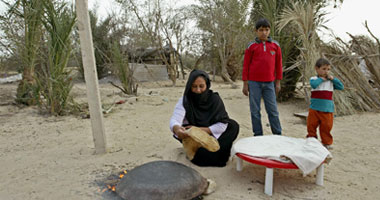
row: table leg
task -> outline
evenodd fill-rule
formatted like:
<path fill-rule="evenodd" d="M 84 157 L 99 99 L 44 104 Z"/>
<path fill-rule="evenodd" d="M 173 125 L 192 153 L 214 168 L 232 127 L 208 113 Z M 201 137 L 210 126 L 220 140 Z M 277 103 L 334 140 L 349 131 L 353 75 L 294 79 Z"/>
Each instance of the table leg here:
<path fill-rule="evenodd" d="M 242 171 L 242 166 L 243 162 L 242 159 L 236 156 L 237 160 L 236 161 L 237 166 L 236 167 L 237 172 L 238 171 Z"/>
<path fill-rule="evenodd" d="M 322 186 L 323 186 L 324 174 L 324 164 L 321 164 L 317 169 L 316 184 Z"/>
<path fill-rule="evenodd" d="M 273 182 L 273 168 L 266 168 L 265 181 L 265 191 L 264 191 L 266 195 L 272 196 Z"/>

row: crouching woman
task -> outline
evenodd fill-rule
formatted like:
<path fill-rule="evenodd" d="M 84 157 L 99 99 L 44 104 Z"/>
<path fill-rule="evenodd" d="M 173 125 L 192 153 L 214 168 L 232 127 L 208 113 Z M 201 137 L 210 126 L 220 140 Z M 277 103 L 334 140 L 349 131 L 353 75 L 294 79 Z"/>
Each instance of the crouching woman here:
<path fill-rule="evenodd" d="M 185 130 L 194 126 L 196 126 L 217 139 L 221 148 L 215 152 L 211 152 L 202 147 L 197 150 L 191 162 L 199 166 L 216 166 L 221 167 L 226 166 L 230 156 L 230 151 L 234 140 L 237 138 L 239 130 L 239 126 L 237 122 L 232 119 L 230 119 L 225 109 L 224 104 L 218 93 L 214 92 L 210 89 L 211 83 L 208 75 L 206 72 L 199 70 L 193 70 L 189 76 L 183 96 L 179 100 L 176 105 L 172 116 L 170 120 L 170 128 L 173 133 L 175 138 L 181 142 L 184 138 L 189 137 Z"/>

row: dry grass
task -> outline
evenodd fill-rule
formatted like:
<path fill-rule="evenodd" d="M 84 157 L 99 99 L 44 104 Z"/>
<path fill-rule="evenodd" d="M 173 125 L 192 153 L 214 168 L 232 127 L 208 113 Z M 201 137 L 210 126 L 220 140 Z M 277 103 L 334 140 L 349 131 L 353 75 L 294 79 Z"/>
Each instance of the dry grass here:
<path fill-rule="evenodd" d="M 336 111 L 338 115 L 344 115 L 353 114 L 359 111 L 380 111 L 380 95 L 379 88 L 374 87 L 369 81 L 362 71 L 359 66 L 361 59 L 366 57 L 359 54 L 353 54 L 356 52 L 361 52 L 362 49 L 371 49 L 364 43 L 349 46 L 338 38 L 338 42 L 332 43 L 327 46 L 323 47 L 324 56 L 328 58 L 332 63 L 333 67 L 332 70 L 333 74 L 341 80 L 345 86 L 345 90 L 337 92 L 334 95 L 336 107 Z M 372 59 L 370 65 L 373 67 L 378 69 L 380 65 L 379 59 Z"/>

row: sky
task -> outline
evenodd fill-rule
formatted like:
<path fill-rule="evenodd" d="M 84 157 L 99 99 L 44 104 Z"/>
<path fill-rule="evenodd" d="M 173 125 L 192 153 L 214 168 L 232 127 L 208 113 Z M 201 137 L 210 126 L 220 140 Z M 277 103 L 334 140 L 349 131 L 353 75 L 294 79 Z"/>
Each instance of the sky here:
<path fill-rule="evenodd" d="M 377 38 L 380 38 L 380 0 L 344 0 L 344 4 L 335 9 L 331 6 L 327 8 L 327 11 L 331 13 L 325 17 L 330 20 L 326 24 L 329 28 L 333 30 L 334 34 L 346 41 L 347 41 L 351 38 L 345 33 L 348 32 L 355 35 L 361 34 L 369 35 L 364 25 L 365 20 L 367 20 L 370 29 Z M 98 5 L 98 13 L 101 15 L 106 16 L 109 11 L 115 8 L 115 4 L 113 0 L 88 0 L 89 4 L 89 8 L 93 8 L 96 5 Z M 194 0 L 181 0 L 177 1 L 171 1 L 177 4 L 186 5 L 194 2 Z M 322 32 L 322 38 L 329 40 L 330 36 L 326 35 L 326 32 Z M 3 12 L 5 9 L 3 4 L 0 4 L 0 12 Z M 69 0 L 67 1 L 75 2 L 75 0 Z"/>
<path fill-rule="evenodd" d="M 370 36 L 363 23 L 367 20 L 368 25 L 372 33 L 378 38 L 380 38 L 380 0 L 344 0 L 344 3 L 338 8 L 333 9 L 332 6 L 326 9 L 331 13 L 326 17 L 331 20 L 325 24 L 332 30 L 335 34 L 343 39 L 343 40 L 347 41 L 351 38 L 345 33 L 348 32 L 354 35 L 364 34 Z"/>
<path fill-rule="evenodd" d="M 380 38 L 380 0 L 344 0 L 343 4 L 337 8 L 333 8 L 333 6 L 326 7 L 326 11 L 330 13 L 325 17 L 330 20 L 325 24 L 333 31 L 335 35 L 341 38 L 345 41 L 349 41 L 350 37 L 346 32 L 348 32 L 354 35 L 364 34 L 370 36 L 366 29 L 364 25 L 365 20 L 367 20 L 369 28 L 376 37 Z M 109 9 L 110 8 L 114 7 L 113 0 L 89 0 L 89 8 L 91 8 L 97 4 L 99 5 L 98 10 L 99 14 L 106 15 Z M 327 40 L 331 40 L 332 36 L 329 36 L 329 32 L 324 31 L 320 33 L 323 39 Z M 195 0 L 181 0 L 177 2 L 183 5 L 190 4 Z"/>

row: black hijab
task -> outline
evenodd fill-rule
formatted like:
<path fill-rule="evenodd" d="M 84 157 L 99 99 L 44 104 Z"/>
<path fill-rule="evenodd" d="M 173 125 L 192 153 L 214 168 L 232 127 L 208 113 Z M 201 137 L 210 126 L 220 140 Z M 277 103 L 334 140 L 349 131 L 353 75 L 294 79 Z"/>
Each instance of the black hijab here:
<path fill-rule="evenodd" d="M 193 125 L 201 127 L 207 127 L 218 122 L 227 123 L 229 118 L 224 106 L 223 102 L 218 94 L 209 89 L 211 85 L 209 77 L 207 73 L 203 71 L 199 70 L 193 70 L 190 74 L 188 79 L 184 93 L 183 101 L 183 105 L 186 111 L 185 117 L 189 121 L 189 125 Z M 204 78 L 206 82 L 207 88 L 203 93 L 199 94 L 193 93 L 191 89 L 193 82 L 200 76 Z"/>

